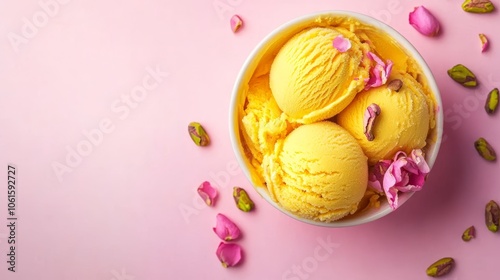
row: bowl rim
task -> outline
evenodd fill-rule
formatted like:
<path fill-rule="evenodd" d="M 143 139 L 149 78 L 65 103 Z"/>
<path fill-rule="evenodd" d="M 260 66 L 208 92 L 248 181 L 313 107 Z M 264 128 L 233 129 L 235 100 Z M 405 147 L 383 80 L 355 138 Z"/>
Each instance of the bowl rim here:
<path fill-rule="evenodd" d="M 417 62 L 425 77 L 436 104 L 435 122 L 436 139 L 426 154 L 426 160 L 431 170 L 435 162 L 442 142 L 443 122 L 442 102 L 440 92 L 433 74 L 425 60 L 415 47 L 402 35 L 392 27 L 385 23 L 370 16 L 361 13 L 344 10 L 325 10 L 307 14 L 290 20 L 280 25 L 264 37 L 253 49 L 247 57 L 240 69 L 234 84 L 231 94 L 229 113 L 229 124 L 231 145 L 237 161 L 245 176 L 255 190 L 269 203 L 281 212 L 294 219 L 312 225 L 335 228 L 348 227 L 365 224 L 379 219 L 395 211 L 386 204 L 381 205 L 379 209 L 374 209 L 373 213 L 362 217 L 363 213 L 359 213 L 360 217 L 355 215 L 348 218 L 330 222 L 322 222 L 299 217 L 283 208 L 270 198 L 265 187 L 256 185 L 250 172 L 250 168 L 252 168 L 241 147 L 238 104 L 239 105 L 240 90 L 245 81 L 249 67 L 254 63 L 256 58 L 260 60 L 265 53 L 265 48 L 271 43 L 273 38 L 275 38 L 288 29 L 296 26 L 300 26 L 325 16 L 336 17 L 351 17 L 362 23 L 375 27 L 385 32 L 397 42 L 406 51 L 411 54 L 413 59 Z M 413 191 L 399 195 L 399 203 L 398 210 L 414 193 Z"/>

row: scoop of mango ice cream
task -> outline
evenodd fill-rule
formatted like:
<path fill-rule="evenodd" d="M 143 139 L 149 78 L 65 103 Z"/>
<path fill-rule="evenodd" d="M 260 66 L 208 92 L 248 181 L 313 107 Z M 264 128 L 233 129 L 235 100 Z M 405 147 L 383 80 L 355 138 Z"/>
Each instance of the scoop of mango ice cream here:
<path fill-rule="evenodd" d="M 355 34 L 343 28 L 314 27 L 305 30 L 297 34 L 284 44 L 276 56 L 271 66 L 270 73 L 270 86 L 273 95 L 280 109 L 293 119 L 301 123 L 310 123 L 327 119 L 334 116 L 345 108 L 365 85 L 365 80 L 369 75 L 368 70 L 369 64 L 365 55 L 368 50 L 368 44 L 363 44 Z M 342 36 L 350 41 L 352 47 L 344 52 L 338 51 L 331 42 L 338 36 Z"/>
<path fill-rule="evenodd" d="M 278 139 L 284 139 L 289 132 L 296 126 L 288 121 L 287 117 L 279 108 L 272 96 L 269 86 L 269 75 L 265 75 L 250 79 L 247 91 L 247 104 L 244 110 L 244 115 L 242 118 L 242 124 L 243 128 L 241 132 L 246 148 L 246 152 L 250 154 L 246 157 L 251 159 L 251 163 L 255 170 L 253 176 L 261 182 L 263 182 L 261 162 L 262 163 L 264 155 L 272 153 L 274 149 L 274 145 Z"/>
<path fill-rule="evenodd" d="M 344 129 L 331 121 L 325 121 L 302 125 L 290 133 L 284 140 L 277 141 L 273 155 L 264 157 L 264 174 L 271 197 L 285 209 L 299 217 L 326 222 L 337 220 L 355 212 L 367 188 L 368 172 L 367 158 L 356 140 Z"/>
<path fill-rule="evenodd" d="M 403 151 L 410 154 L 413 149 L 420 149 L 425 146 L 432 118 L 431 101 L 425 93 L 421 84 L 414 79 L 411 75 L 404 73 L 398 73 L 391 76 L 391 79 L 398 79 L 402 81 L 402 87 L 397 91 L 391 89 L 386 85 L 368 90 L 358 94 L 349 106 L 336 116 L 337 123 L 351 133 L 356 139 L 366 155 L 371 166 L 382 159 L 391 159 L 399 151 Z M 374 139 L 370 142 L 364 134 L 364 128 L 363 119 L 365 111 L 370 104 L 377 104 L 380 108 L 380 114 L 375 119 L 372 130 Z"/>

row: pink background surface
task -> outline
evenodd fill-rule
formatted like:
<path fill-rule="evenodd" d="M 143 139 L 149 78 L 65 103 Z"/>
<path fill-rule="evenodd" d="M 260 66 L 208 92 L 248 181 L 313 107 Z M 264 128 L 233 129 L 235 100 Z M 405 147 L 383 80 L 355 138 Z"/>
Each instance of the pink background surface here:
<path fill-rule="evenodd" d="M 0 1 L 0 165 L 3 169 L 0 184 L 0 279 L 146 280 L 153 279 L 427 279 L 425 268 L 440 257 L 453 256 L 458 264 L 447 280 L 498 279 L 498 253 L 500 234 L 489 233 L 484 224 L 484 205 L 491 199 L 500 201 L 498 164 L 483 161 L 473 148 L 473 141 L 482 135 L 500 150 L 499 115 L 488 116 L 483 108 L 486 92 L 500 85 L 499 13 L 481 15 L 464 13 L 457 0 L 291 1 L 238 0 L 136 1 L 98 1 L 68 0 L 51 7 L 51 14 L 45 22 L 43 8 L 37 0 Z M 288 20 L 312 12 L 333 9 L 349 10 L 373 16 L 389 24 L 406 37 L 421 53 L 434 73 L 441 91 L 445 116 L 445 141 L 425 188 L 397 211 L 375 222 L 357 227 L 334 229 L 311 226 L 287 217 L 260 199 L 238 167 L 229 141 L 228 120 L 230 95 L 235 78 L 247 55 L 265 35 Z M 223 213 L 239 224 L 244 236 L 238 243 L 244 248 L 244 261 L 239 267 L 224 269 L 214 254 L 220 240 L 212 231 L 217 213 Z M 7 163 L 17 165 L 17 273 L 7 271 Z M 425 5 L 442 23 L 442 34 L 437 38 L 428 38 L 421 35 L 408 24 L 408 14 L 416 5 Z M 445 70 L 458 63 L 464 64 L 476 73 L 481 85 L 475 89 L 462 88 L 448 77 Z M 187 136 L 187 124 L 192 121 L 202 122 L 212 138 L 212 146 L 205 148 L 196 147 Z M 256 202 L 256 212 L 244 213 L 235 208 L 231 194 L 232 187 L 237 185 L 247 189 Z M 196 187 L 207 179 L 221 191 L 218 202 L 214 208 L 207 208 L 196 194 Z M 59 180 L 53 168 L 54 164 L 66 164 L 66 158 L 78 147 L 87 154 L 80 161 L 74 160 Z M 245 26 L 237 35 L 231 32 L 228 21 L 235 12 L 245 20 Z M 103 121 L 107 130 L 90 146 L 86 146 L 86 132 L 93 134 Z M 467 244 L 460 239 L 463 229 L 476 225 L 477 237 Z M 481 54 L 478 33 L 485 33 L 491 40 L 490 50 Z M 144 83 L 150 88 L 137 99 L 129 101 L 131 92 Z M 38 24 L 35 30 L 22 29 L 34 17 Z M 23 39 L 17 46 L 9 41 L 13 35 Z M 160 76 L 150 80 L 150 71 L 161 71 Z"/>

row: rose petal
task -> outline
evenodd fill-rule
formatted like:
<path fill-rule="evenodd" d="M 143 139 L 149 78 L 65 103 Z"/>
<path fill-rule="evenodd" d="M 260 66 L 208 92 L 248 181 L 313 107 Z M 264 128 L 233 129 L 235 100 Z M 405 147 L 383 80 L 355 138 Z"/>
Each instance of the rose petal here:
<path fill-rule="evenodd" d="M 483 52 L 487 50 L 489 46 L 489 41 L 485 34 L 479 34 L 479 36 L 481 43 L 481 52 Z"/>
<path fill-rule="evenodd" d="M 427 163 L 424 157 L 422 150 L 418 149 L 414 149 L 411 155 L 413 160 L 417 165 L 421 173 L 425 173 L 426 174 L 430 172 L 430 168 Z"/>
<path fill-rule="evenodd" d="M 233 32 L 234 33 L 236 33 L 243 25 L 243 21 L 240 16 L 236 15 L 233 15 L 230 19 L 230 25 Z"/>
<path fill-rule="evenodd" d="M 197 191 L 198 193 L 208 206 L 212 206 L 215 202 L 215 198 L 217 197 L 217 190 L 213 187 L 211 185 L 208 181 L 204 181 L 198 188 Z"/>
<path fill-rule="evenodd" d="M 241 261 L 242 255 L 242 251 L 241 247 L 237 244 L 233 243 L 227 243 L 221 242 L 218 247 L 216 253 L 217 256 L 221 263 L 223 267 L 231 267 L 236 265 Z"/>
<path fill-rule="evenodd" d="M 386 195 L 391 208 L 396 209 L 398 206 L 398 192 L 408 192 L 421 190 L 425 182 L 426 176 L 430 170 L 430 169 L 425 160 L 423 153 L 420 149 L 412 150 L 410 158 L 402 151 L 396 153 L 392 162 L 385 172 L 383 179 L 382 187 Z"/>
<path fill-rule="evenodd" d="M 383 62 L 381 58 L 378 57 L 375 53 L 371 52 L 367 52 L 367 57 L 372 60 L 377 64 L 371 67 L 370 72 L 370 77 L 366 80 L 365 90 L 368 90 L 370 88 L 378 87 L 386 83 L 391 72 L 392 71 L 393 63 L 391 60 L 387 60 L 387 64 Z"/>
<path fill-rule="evenodd" d="M 224 215 L 219 213 L 216 217 L 216 227 L 213 228 L 214 231 L 222 240 L 229 241 L 237 239 L 240 235 L 240 229 L 228 218 Z"/>
<path fill-rule="evenodd" d="M 383 188 L 382 187 L 384 175 L 386 172 L 392 161 L 388 160 L 382 160 L 378 162 L 370 169 L 369 180 L 368 185 L 372 188 L 379 192 L 383 192 Z"/>
<path fill-rule="evenodd" d="M 439 33 L 440 25 L 437 19 L 432 15 L 430 11 L 423 6 L 418 6 L 420 7 L 415 7 L 413 12 L 410 12 L 409 17 L 409 23 L 418 31 L 422 34 L 426 36 L 431 36 L 429 37 L 435 36 Z"/>
<path fill-rule="evenodd" d="M 333 43 L 334 48 L 335 48 L 340 52 L 342 53 L 345 52 L 351 48 L 351 43 L 349 39 L 345 38 L 341 35 L 338 35 L 338 36 L 334 38 Z"/>

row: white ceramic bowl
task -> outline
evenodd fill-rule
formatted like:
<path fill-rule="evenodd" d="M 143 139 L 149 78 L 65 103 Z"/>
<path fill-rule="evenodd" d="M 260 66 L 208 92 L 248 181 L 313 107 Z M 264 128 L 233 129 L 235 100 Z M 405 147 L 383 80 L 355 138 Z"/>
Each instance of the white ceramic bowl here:
<path fill-rule="evenodd" d="M 428 66 L 422 57 L 410 42 L 390 26 L 371 17 L 362 14 L 346 11 L 322 11 L 300 17 L 283 24 L 268 35 L 254 48 L 244 63 L 238 75 L 232 92 L 229 121 L 230 125 L 230 135 L 232 146 L 239 164 L 247 178 L 251 181 L 257 192 L 269 203 L 279 210 L 291 217 L 309 224 L 330 227 L 343 227 L 359 225 L 376 220 L 394 211 L 390 207 L 384 198 L 380 207 L 360 212 L 337 221 L 327 223 L 301 218 L 289 212 L 271 199 L 264 185 L 260 186 L 252 178 L 253 167 L 245 156 L 240 137 L 240 122 L 239 109 L 245 98 L 243 89 L 248 83 L 262 58 L 268 55 L 268 50 L 283 42 L 283 38 L 295 33 L 322 17 L 333 17 L 337 16 L 354 18 L 361 22 L 375 27 L 386 33 L 397 41 L 414 59 L 419 65 L 432 93 L 438 109 L 436 115 L 436 127 L 434 131 L 436 141 L 426 148 L 426 158 L 428 165 L 432 168 L 437 156 L 442 138 L 443 123 L 442 104 L 438 87 Z M 399 193 L 399 208 L 411 197 L 414 193 Z"/>

